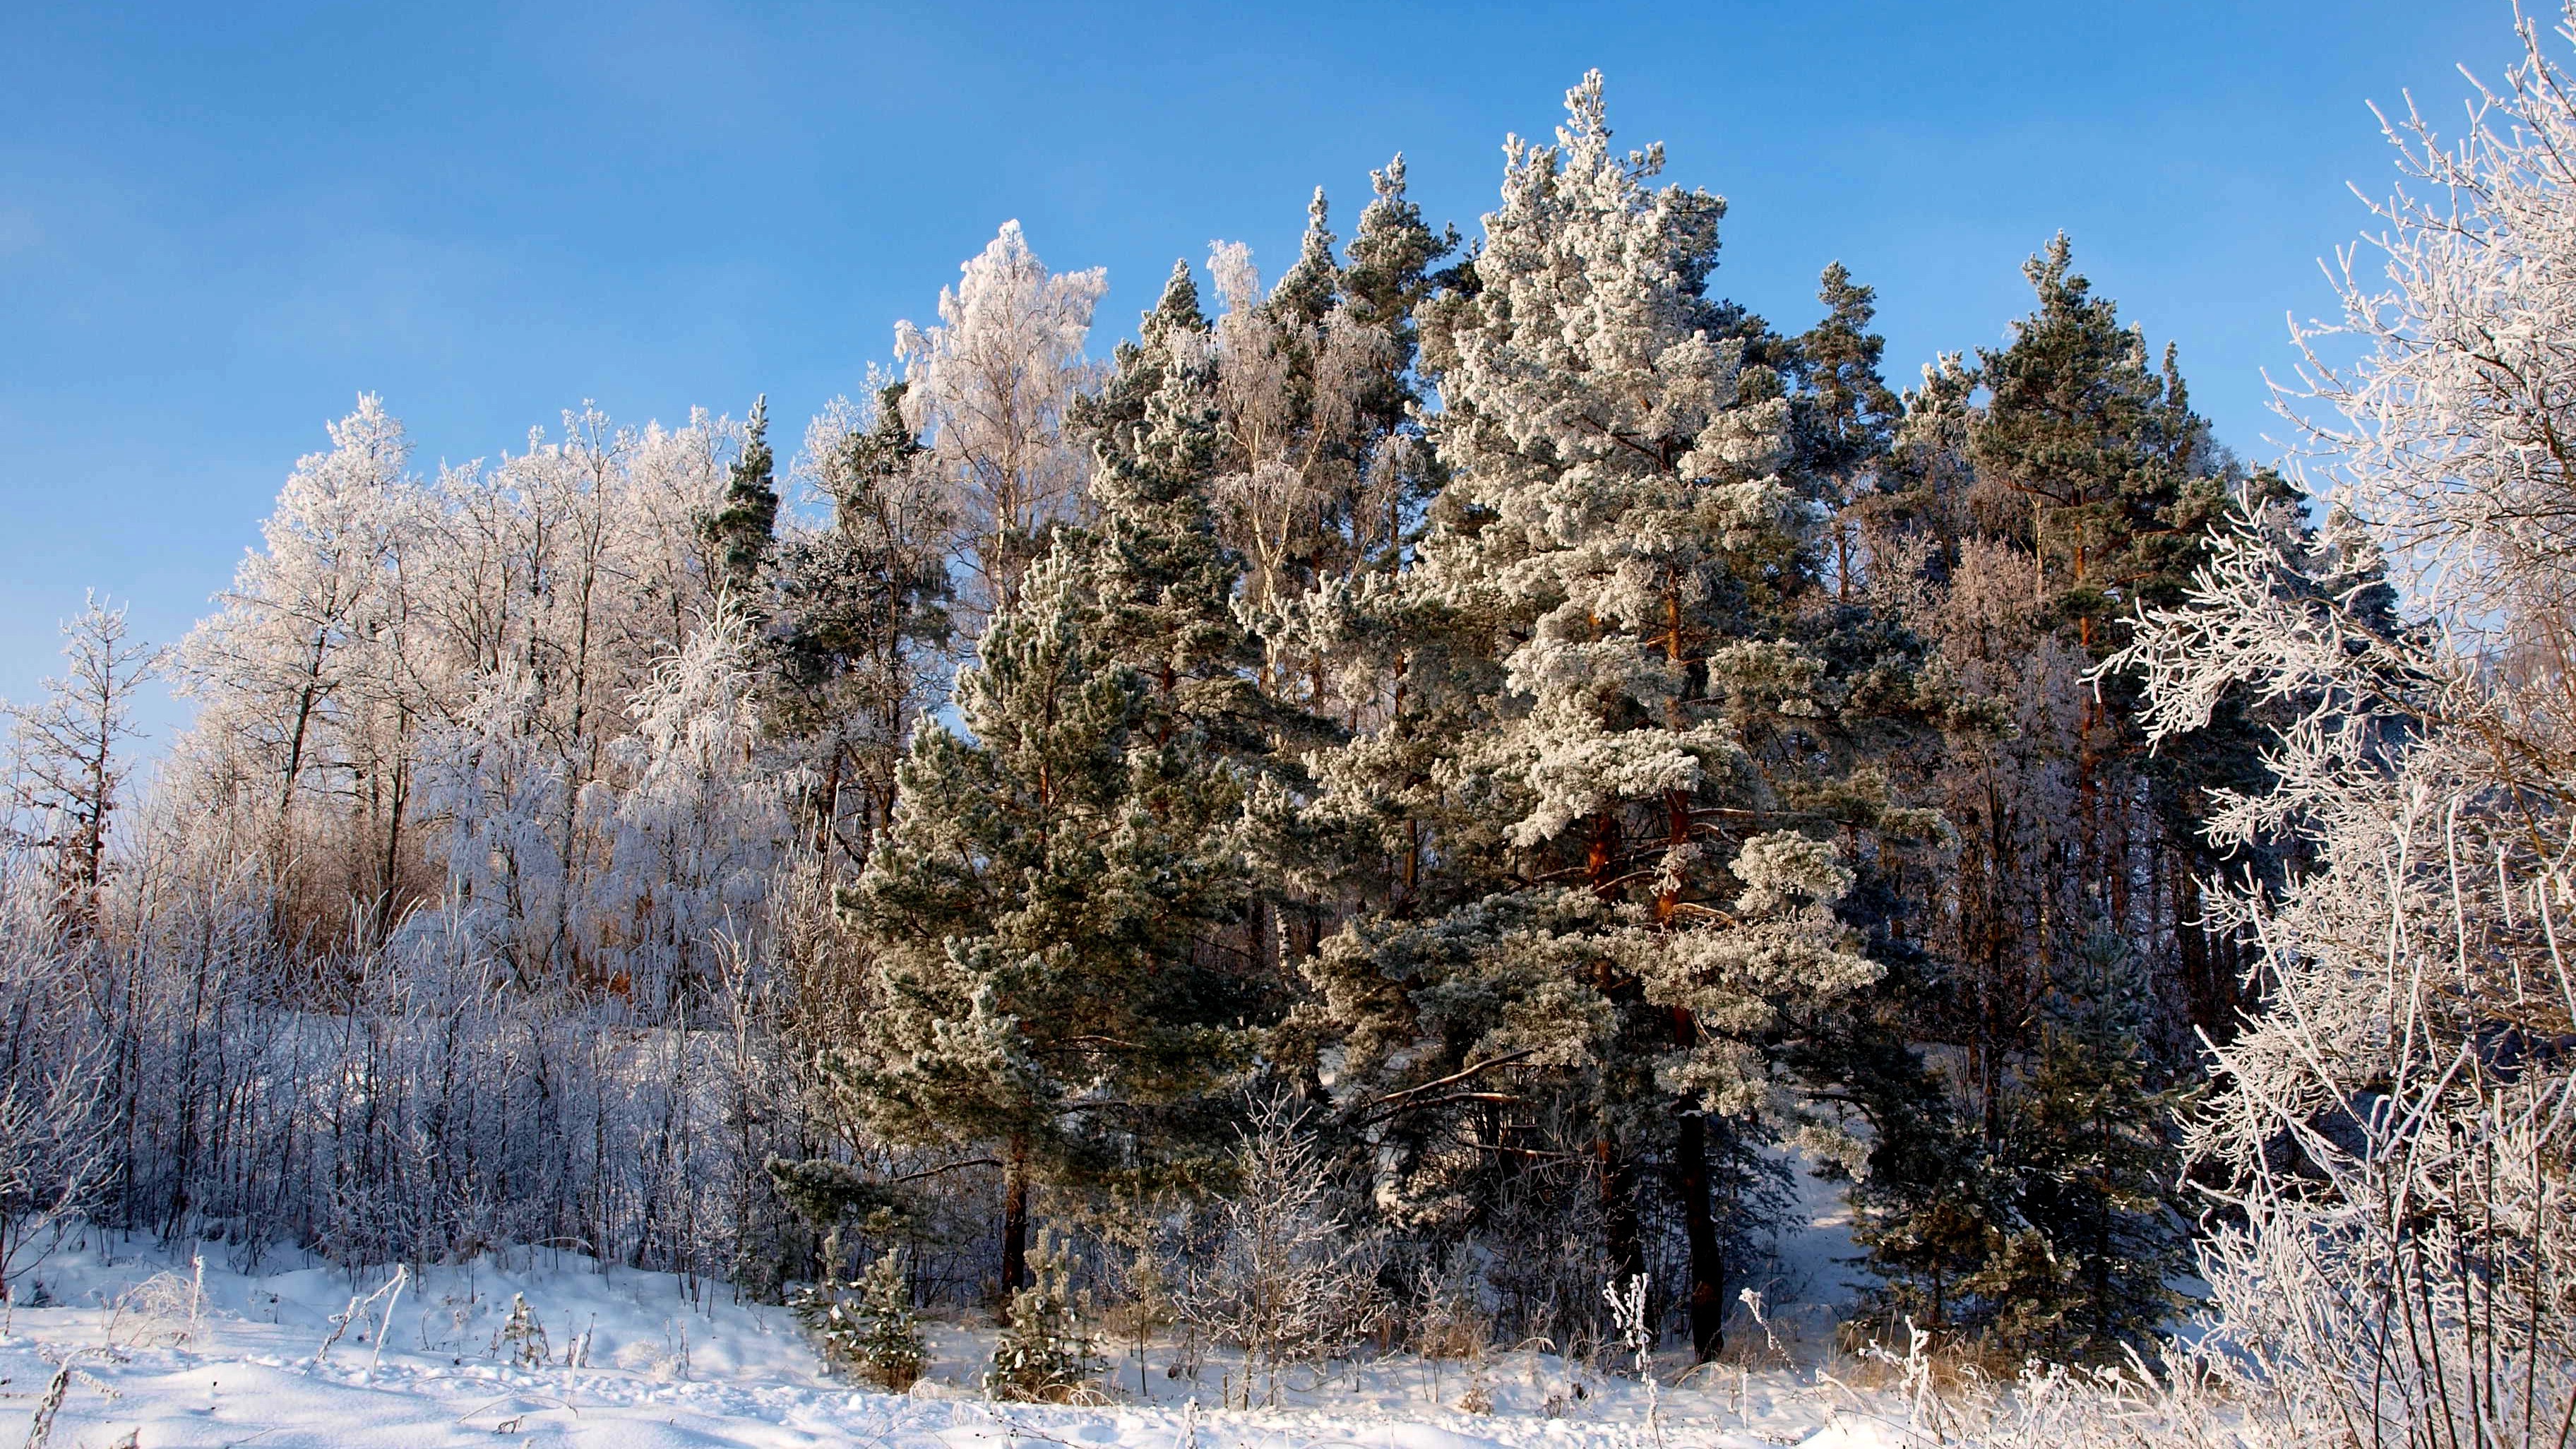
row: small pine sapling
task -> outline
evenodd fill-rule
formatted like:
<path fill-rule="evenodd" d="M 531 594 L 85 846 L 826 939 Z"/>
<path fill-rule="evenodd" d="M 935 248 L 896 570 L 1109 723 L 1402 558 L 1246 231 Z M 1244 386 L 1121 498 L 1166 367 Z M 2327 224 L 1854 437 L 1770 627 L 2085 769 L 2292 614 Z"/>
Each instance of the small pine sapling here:
<path fill-rule="evenodd" d="M 859 1280 L 837 1281 L 828 1277 L 817 1283 L 798 1288 L 787 1294 L 787 1307 L 813 1338 L 828 1367 L 846 1368 L 857 1364 L 858 1321 L 855 1301 L 848 1294 L 859 1285 Z"/>
<path fill-rule="evenodd" d="M 1070 1285 L 1069 1252 L 1053 1235 L 1042 1231 L 1029 1261 L 1031 1284 L 1011 1297 L 1008 1322 L 998 1340 L 983 1386 L 993 1399 L 1038 1402 L 1074 1402 L 1097 1394 L 1089 1385 L 1097 1370 L 1091 1339 L 1081 1330 Z"/>
<path fill-rule="evenodd" d="M 848 1319 L 849 1352 L 867 1378 L 891 1392 L 904 1392 L 922 1376 L 926 1355 L 922 1332 L 913 1308 L 911 1287 L 898 1253 L 889 1252 L 878 1257 L 853 1285 L 859 1290 Z"/>

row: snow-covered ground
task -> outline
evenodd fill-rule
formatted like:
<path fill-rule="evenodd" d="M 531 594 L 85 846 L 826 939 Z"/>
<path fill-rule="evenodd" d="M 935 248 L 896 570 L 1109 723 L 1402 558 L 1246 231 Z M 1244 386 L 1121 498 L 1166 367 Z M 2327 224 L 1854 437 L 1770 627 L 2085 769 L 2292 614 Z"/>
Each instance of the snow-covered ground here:
<path fill-rule="evenodd" d="M 1110 1361 L 1099 1407 L 988 1404 L 974 1388 L 991 1340 L 981 1327 L 934 1324 L 931 1375 L 909 1396 L 865 1392 L 829 1376 L 785 1310 L 737 1301 L 724 1285 L 598 1266 L 579 1256 L 518 1250 L 431 1271 L 393 1291 L 392 1274 L 270 1263 L 265 1271 L 235 1272 L 223 1244 L 173 1253 L 93 1235 L 36 1270 L 0 1334 L 0 1444 L 21 1443 L 60 1364 L 74 1369 L 49 1437 L 54 1449 L 436 1449 L 514 1434 L 603 1449 L 684 1449 L 861 1444 L 874 1449 L 1022 1449 L 1041 1444 L 1149 1449 L 1293 1449 L 1342 1443 L 1376 1449 L 1591 1449 L 1797 1444 L 1840 1449 L 1898 1443 L 1869 1399 L 1809 1369 L 1710 1367 L 1660 1389 L 1652 1426 L 1643 1385 L 1530 1352 L 1495 1355 L 1480 1370 L 1401 1357 L 1282 1381 L 1278 1408 L 1211 1408 L 1241 1387 L 1240 1364 L 1210 1355 L 1199 1380 L 1169 1377 L 1162 1353 Z M 1495 1410 L 1473 1415 L 1455 1407 L 1472 1384 L 1483 1387 Z M 543 1337 L 507 1334 L 516 1300 Z M 354 1297 L 360 1309 L 324 1349 Z"/>

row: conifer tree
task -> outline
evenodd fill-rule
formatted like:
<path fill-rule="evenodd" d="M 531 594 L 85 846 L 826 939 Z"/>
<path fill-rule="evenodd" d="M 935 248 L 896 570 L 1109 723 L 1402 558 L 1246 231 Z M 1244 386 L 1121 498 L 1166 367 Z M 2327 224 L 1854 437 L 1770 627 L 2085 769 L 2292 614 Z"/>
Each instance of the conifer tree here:
<path fill-rule="evenodd" d="M 1014 1294 L 1025 1284 L 1032 1188 L 1097 1183 L 1105 1173 L 1147 1171 L 1179 1135 L 1164 1129 L 1232 1070 L 1244 1047 L 1235 983 L 1205 965 L 1196 944 L 1238 908 L 1242 887 L 1234 781 L 1190 735 L 1157 740 L 1148 680 L 1095 645 L 1083 564 L 1067 549 L 1035 564 L 1018 601 L 995 616 L 955 695 L 962 735 L 934 721 L 921 730 L 904 765 L 896 815 L 844 905 L 877 996 L 833 1062 L 843 1104 L 875 1130 L 897 1140 L 990 1148 L 1004 1165 L 1003 1290 Z"/>
<path fill-rule="evenodd" d="M 1402 853 L 1408 893 L 1327 945 L 1313 975 L 1347 1033 L 1345 1074 L 1370 1082 L 1393 1131 L 1514 1146 L 1450 1114 L 1470 1101 L 1534 1108 L 1535 1072 L 1551 1072 L 1593 1139 L 1613 1267 L 1625 1276 L 1643 1257 L 1636 1203 L 1645 1169 L 1660 1163 L 1684 1221 L 1694 1344 L 1714 1353 L 1727 1286 L 1716 1179 L 1741 1180 L 1738 1149 L 1808 1121 L 1782 1065 L 1786 1048 L 1879 974 L 1834 910 L 1853 882 L 1842 841 L 1889 827 L 1918 828 L 1856 764 L 1856 747 L 1910 699 L 1906 660 L 1842 635 L 1843 619 L 1812 611 L 1819 552 L 1812 511 L 1791 486 L 1790 409 L 1775 374 L 1746 360 L 1748 320 L 1706 296 L 1723 202 L 1703 191 L 1648 188 L 1662 153 L 1611 151 L 1597 73 L 1574 91 L 1554 148 L 1511 142 L 1502 204 L 1472 265 L 1476 286 L 1438 299 L 1427 352 L 1440 366 L 1435 441 L 1452 475 L 1416 564 L 1390 588 L 1348 595 L 1344 634 L 1378 637 L 1403 660 L 1410 693 L 1394 724 L 1320 764 L 1323 820 L 1372 829 Z"/>
<path fill-rule="evenodd" d="M 2170 345 L 2159 368 L 2150 364 L 2142 332 L 2120 326 L 2115 305 L 2072 271 L 2071 244 L 2062 232 L 2023 269 L 2038 298 L 2037 310 L 2016 326 L 2012 344 L 1980 353 L 1979 376 L 1991 396 L 1970 431 L 1970 453 L 1981 477 L 2025 499 L 2035 599 L 2049 616 L 2070 623 L 2083 647 L 2101 657 L 2117 645 L 2108 622 L 2142 603 L 2161 608 L 2176 601 L 2226 504 L 2225 491 L 2205 464 L 2206 425 L 2192 413 Z"/>
<path fill-rule="evenodd" d="M 2194 877 L 2209 865 L 2185 801 L 2258 772 L 2254 751 L 2214 747 L 2185 762 L 2148 759 L 2128 678 L 2096 674 L 2137 609 L 2175 598 L 2231 495 L 2280 501 L 2278 480 L 2238 474 L 2192 411 L 2172 351 L 2153 368 L 2143 336 L 2074 272 L 2063 236 L 2026 267 L 2037 303 L 2008 346 L 1925 371 L 1887 464 L 1891 487 L 1859 505 L 1871 557 L 1893 565 L 1867 581 L 1936 646 L 1948 696 L 1944 749 L 1900 764 L 1944 809 L 1957 834 L 1945 869 L 1897 892 L 1946 906 L 1918 918 L 1912 963 L 1891 983 L 1907 1035 L 1876 1049 L 1877 1066 L 1851 1083 L 1876 1127 L 1857 1235 L 1884 1281 L 1879 1310 L 2007 1352 L 2108 1360 L 2143 1342 L 2172 1306 L 2163 1282 L 2181 1258 L 2181 1224 L 2166 1201 L 2178 1172 L 2166 1095 L 2187 1067 L 2188 1022 L 2223 1031 L 2201 1000 L 2213 988 Z"/>
<path fill-rule="evenodd" d="M 1819 294 L 1827 315 L 1794 342 L 1794 368 L 1799 386 L 1793 397 L 1792 425 L 1803 470 L 1817 481 L 1820 501 L 1835 511 L 1830 566 L 1838 599 L 1851 600 L 1867 563 L 1867 544 L 1860 531 L 1881 464 L 1890 450 L 1902 405 L 1880 376 L 1885 339 L 1869 330 L 1875 315 L 1875 289 L 1854 282 L 1843 264 L 1835 261 L 1820 275 Z"/>
<path fill-rule="evenodd" d="M 2150 1344 L 2179 1302 L 2168 1282 L 2191 1267 L 2187 1235 L 2170 1202 L 2181 1165 L 2171 1129 L 2177 1093 L 2155 1085 L 2169 1076 L 2152 1057 L 2143 987 L 2126 944 L 2104 935 L 2091 946 L 2084 968 L 2046 1002 L 2028 1084 L 2008 1130 L 2018 1141 L 2005 1156 L 2017 1172 L 2016 1216 L 2028 1226 L 1991 1251 L 1981 1276 L 1967 1283 L 1997 1306 L 1995 1339 L 2004 1347 L 2055 1362 L 2117 1362 L 2125 1350 Z M 2035 1257 L 2046 1260 L 2045 1286 L 2033 1293 L 2016 1280 L 2015 1266 Z M 2038 1251 L 2016 1251 L 2018 1238 Z"/>
<path fill-rule="evenodd" d="M 741 455 L 731 467 L 721 506 L 703 524 L 709 541 L 719 547 L 724 586 L 746 607 L 774 540 L 779 500 L 774 483 L 774 457 L 767 438 L 766 394 L 757 398 L 747 423 Z"/>
<path fill-rule="evenodd" d="M 896 771 L 914 721 L 945 681 L 953 589 L 944 559 L 953 513 L 922 463 L 925 451 L 905 423 L 903 381 L 888 381 L 878 391 L 872 412 L 820 427 L 810 442 L 817 482 L 833 504 L 828 528 L 791 537 L 780 546 L 773 620 L 762 640 L 764 723 L 815 776 L 808 807 L 810 843 L 854 869 L 865 862 L 869 833 L 886 827 L 894 804 Z"/>
<path fill-rule="evenodd" d="M 1177 262 L 1162 297 L 1140 321 L 1140 341 L 1117 349 L 1112 379 L 1098 399 L 1084 399 L 1071 416 L 1094 437 L 1093 523 L 1066 543 L 1081 560 L 1098 648 L 1147 678 L 1158 743 L 1183 730 L 1199 730 L 1208 746 L 1239 762 L 1269 755 L 1279 728 L 1295 728 L 1289 714 L 1262 696 L 1255 679 L 1265 657 L 1263 641 L 1233 607 L 1245 573 L 1244 559 L 1220 536 L 1213 496 L 1223 438 L 1208 325 L 1186 264 Z"/>
<path fill-rule="evenodd" d="M 1439 487 L 1437 456 L 1418 444 L 1421 391 L 1415 369 L 1421 348 L 1416 313 L 1435 291 L 1435 265 L 1459 247 L 1454 225 L 1434 233 L 1408 195 L 1405 161 L 1400 152 L 1382 170 L 1371 172 L 1373 197 L 1360 216 L 1342 274 L 1343 302 L 1354 322 L 1381 332 L 1387 341 L 1357 400 L 1377 442 L 1371 461 L 1373 487 L 1353 501 L 1344 528 L 1354 545 L 1348 567 L 1391 571 L 1401 565 L 1409 533 L 1417 528 L 1421 511 Z"/>
<path fill-rule="evenodd" d="M 1310 198 L 1307 227 L 1301 238 L 1299 258 L 1281 278 L 1268 300 L 1274 309 L 1307 325 L 1319 324 L 1333 309 L 1341 290 L 1343 268 L 1335 256 L 1336 238 L 1329 225 L 1329 207 L 1325 191 L 1319 185 Z"/>
<path fill-rule="evenodd" d="M 1336 257 L 1322 192 L 1315 197 L 1299 258 L 1265 295 L 1246 247 L 1221 243 L 1210 259 L 1225 306 L 1213 329 L 1216 395 L 1222 432 L 1215 500 L 1223 535 L 1248 560 L 1247 604 L 1264 620 L 1280 613 L 1302 594 L 1336 575 L 1392 568 L 1431 488 L 1433 468 L 1417 417 L 1417 334 L 1412 312 L 1431 290 L 1427 268 L 1455 242 L 1432 234 L 1407 196 L 1401 156 L 1371 176 L 1376 195 L 1363 213 L 1347 266 Z M 1271 628 L 1273 658 L 1260 674 L 1265 691 L 1322 715 L 1366 703 L 1337 697 L 1319 650 L 1290 631 Z"/>
<path fill-rule="evenodd" d="M 1399 344 L 1392 376 L 1398 378 L 1412 365 L 1419 344 L 1414 312 L 1433 292 L 1433 264 L 1456 248 L 1458 240 L 1454 226 L 1436 234 L 1424 221 L 1419 205 L 1409 198 L 1405 158 L 1398 152 L 1383 169 L 1371 172 L 1372 199 L 1361 215 L 1340 276 L 1342 299 L 1359 322 L 1386 330 Z M 1390 428 L 1404 419 L 1401 406 L 1383 415 Z"/>

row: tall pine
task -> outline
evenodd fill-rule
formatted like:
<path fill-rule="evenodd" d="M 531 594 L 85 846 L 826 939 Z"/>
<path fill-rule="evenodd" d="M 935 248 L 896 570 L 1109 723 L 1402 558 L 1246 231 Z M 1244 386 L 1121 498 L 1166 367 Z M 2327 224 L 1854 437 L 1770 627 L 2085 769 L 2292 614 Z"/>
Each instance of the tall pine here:
<path fill-rule="evenodd" d="M 1425 353 L 1438 369 L 1437 448 L 1451 475 L 1415 564 L 1390 587 L 1351 594 L 1345 632 L 1399 655 L 1409 695 L 1387 726 L 1323 765 L 1322 818 L 1370 829 L 1419 885 L 1326 944 L 1312 974 L 1345 1029 L 1343 1069 L 1392 1149 L 1410 1143 L 1417 1191 L 1434 1141 L 1477 1143 L 1499 1161 L 1532 1150 L 1540 1116 L 1571 1114 L 1589 1140 L 1613 1270 L 1639 1271 L 1649 1178 L 1674 1205 L 1688 1250 L 1685 1289 L 1696 1347 L 1713 1354 L 1729 1292 L 1729 1232 L 1760 1196 L 1719 1190 L 1758 1181 L 1758 1145 L 1815 1122 L 1785 1064 L 1794 1048 L 1879 975 L 1835 909 L 1854 881 L 1848 852 L 1886 827 L 1919 828 L 1861 764 L 1883 722 L 1910 707 L 1909 660 L 1844 637 L 1847 619 L 1821 606 L 1819 513 L 1792 480 L 1791 411 L 1776 371 L 1749 358 L 1741 313 L 1707 296 L 1723 202 L 1703 191 L 1651 187 L 1662 153 L 1612 151 L 1597 74 L 1571 93 L 1555 147 L 1511 143 L 1503 196 L 1465 285 L 1436 301 Z"/>
<path fill-rule="evenodd" d="M 1207 1132 L 1209 1094 L 1228 1086 L 1274 993 L 1226 943 L 1249 893 L 1242 825 L 1243 775 L 1266 749 L 1263 703 L 1249 681 L 1260 643 L 1231 608 L 1242 567 L 1210 527 L 1208 491 L 1216 433 L 1202 321 L 1187 271 L 1178 269 L 1137 343 L 1120 349 L 1111 384 L 1073 418 L 1095 446 L 1094 521 L 1060 533 L 1013 603 L 996 614 L 954 696 L 960 730 L 925 726 L 903 768 L 895 817 L 847 902 L 848 919 L 877 981 L 877 998 L 838 1070 L 845 1101 L 877 1130 L 896 1139 L 988 1148 L 1004 1163 L 1003 1289 L 1024 1287 L 1033 1189 L 1078 1191 L 1176 1172 L 1223 1144 Z"/>

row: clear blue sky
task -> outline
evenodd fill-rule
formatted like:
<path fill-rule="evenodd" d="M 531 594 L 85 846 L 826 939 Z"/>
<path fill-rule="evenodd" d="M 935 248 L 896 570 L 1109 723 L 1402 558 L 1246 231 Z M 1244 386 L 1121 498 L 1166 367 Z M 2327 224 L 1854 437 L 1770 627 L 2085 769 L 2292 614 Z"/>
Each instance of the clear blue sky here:
<path fill-rule="evenodd" d="M 1717 288 L 1792 329 L 1810 320 L 1815 272 L 1837 258 L 1880 290 L 1892 381 L 1909 382 L 1937 351 L 1994 343 L 2028 300 L 2016 266 L 2062 226 L 2084 271 L 2157 341 L 2176 339 L 2199 406 L 2244 456 L 2272 456 L 2261 370 L 2287 371 L 2284 316 L 2330 305 L 2315 262 L 2367 222 L 2345 183 L 2381 192 L 2391 177 L 2367 102 L 2417 98 L 2455 124 L 2465 62 L 2492 79 L 2513 50 L 2507 0 L 2243 4 L 1787 3 L 1172 6 L 623 4 L 593 7 L 189 5 L 145 8 L 7 0 L 0 27 L 0 694 L 24 699 L 52 664 L 53 624 L 92 585 L 131 601 L 140 632 L 172 640 L 224 584 L 288 468 L 367 389 L 409 423 L 424 467 L 520 447 L 527 429 L 590 397 L 623 421 L 682 418 L 692 403 L 739 414 L 763 390 L 786 433 L 887 354 L 897 317 L 927 318 L 940 285 L 1011 216 L 1051 266 L 1110 268 L 1099 350 L 1130 327 L 1176 255 L 1202 261 L 1211 238 L 1247 239 L 1271 275 L 1292 255 L 1310 187 L 1327 185 L 1346 235 L 1373 167 L 1401 148 L 1429 216 L 1472 227 L 1497 190 L 1504 133 L 1546 134 L 1566 85 L 1598 65 L 1623 138 L 1668 142 L 1672 176 L 1731 198 Z"/>

